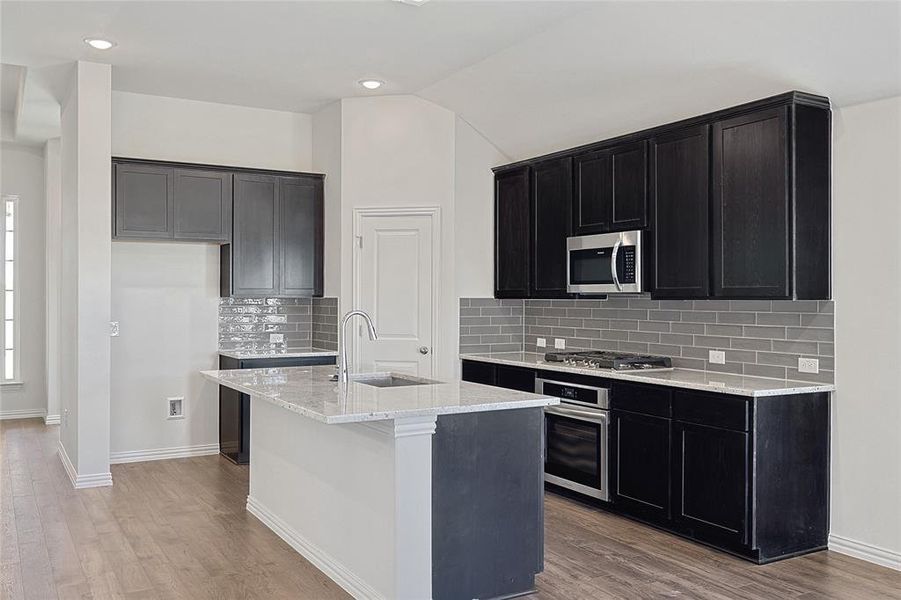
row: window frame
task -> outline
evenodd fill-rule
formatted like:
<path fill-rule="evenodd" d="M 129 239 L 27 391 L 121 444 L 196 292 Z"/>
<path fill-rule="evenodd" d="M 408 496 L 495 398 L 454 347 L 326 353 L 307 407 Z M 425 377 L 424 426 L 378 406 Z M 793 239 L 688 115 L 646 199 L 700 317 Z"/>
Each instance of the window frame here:
<path fill-rule="evenodd" d="M 20 196 L 13 194 L 4 194 L 2 198 L 3 208 L 3 217 L 0 229 L 0 264 L 4 265 L 0 271 L 0 286 L 3 292 L 0 296 L 0 313 L 3 317 L 4 326 L 0 328 L 0 350 L 2 354 L 0 358 L 0 386 L 17 386 L 22 384 L 20 367 L 21 363 L 21 332 L 20 259 Z M 7 376 L 5 363 L 6 341 L 6 242 L 6 210 L 7 202 L 12 202 L 14 207 L 13 222 L 14 226 L 13 253 L 13 310 L 12 314 L 13 332 L 13 370 L 11 378 Z"/>

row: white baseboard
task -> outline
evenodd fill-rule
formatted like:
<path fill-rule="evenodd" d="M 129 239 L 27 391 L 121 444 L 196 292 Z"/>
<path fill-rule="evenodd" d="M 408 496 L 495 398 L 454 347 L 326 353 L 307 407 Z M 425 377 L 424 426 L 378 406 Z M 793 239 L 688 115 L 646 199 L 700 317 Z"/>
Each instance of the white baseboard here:
<path fill-rule="evenodd" d="M 70 479 L 75 489 L 81 489 L 110 486 L 112 485 L 112 480 L 111 473 L 104 473 L 81 475 L 78 474 L 65 449 L 61 440 L 58 444 L 58 453 L 65 470 Z"/>
<path fill-rule="evenodd" d="M 353 597 L 359 599 L 384 599 L 381 594 L 331 556 L 313 544 L 255 500 L 252 496 L 248 495 L 246 509 L 300 554 L 339 585 Z"/>
<path fill-rule="evenodd" d="M 156 449 L 132 451 L 116 452 L 110 454 L 110 464 L 118 464 L 180 458 L 186 458 L 219 454 L 219 443 L 199 445 L 174 447 Z"/>
<path fill-rule="evenodd" d="M 876 564 L 897 570 L 901 570 L 901 553 L 830 533 L 828 541 L 828 548 L 833 551 L 867 561 Z"/>
<path fill-rule="evenodd" d="M 61 418 L 59 414 L 54 415 L 44 415 L 44 421 L 45 425 L 59 425 L 61 421 Z"/>
<path fill-rule="evenodd" d="M 46 411 L 45 409 L 18 409 L 16 410 L 12 410 L 0 411 L 0 420 L 35 418 L 41 418 L 45 417 Z"/>

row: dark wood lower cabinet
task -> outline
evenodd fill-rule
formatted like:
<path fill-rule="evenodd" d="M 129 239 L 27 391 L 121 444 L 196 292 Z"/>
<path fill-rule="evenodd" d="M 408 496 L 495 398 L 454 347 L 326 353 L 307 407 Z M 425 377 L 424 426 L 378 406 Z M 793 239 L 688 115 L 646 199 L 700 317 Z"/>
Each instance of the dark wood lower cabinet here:
<path fill-rule="evenodd" d="M 524 390 L 537 376 L 610 389 L 610 425 L 608 447 L 610 503 L 584 498 L 588 502 L 761 564 L 826 548 L 829 518 L 829 393 L 819 393 L 750 397 L 610 380 L 606 378 L 465 360 L 462 366 L 463 380 Z"/>
<path fill-rule="evenodd" d="M 612 411 L 610 439 L 611 452 L 610 477 L 614 504 L 633 515 L 655 522 L 664 522 L 670 520 L 670 458 L 671 448 L 670 431 L 671 423 L 669 419 L 620 411 Z"/>
<path fill-rule="evenodd" d="M 676 421 L 673 425 L 674 442 L 673 481 L 674 522 L 682 532 L 707 541 L 741 545 L 748 542 L 747 529 L 749 498 L 748 472 L 749 464 L 749 433 L 716 428 Z"/>

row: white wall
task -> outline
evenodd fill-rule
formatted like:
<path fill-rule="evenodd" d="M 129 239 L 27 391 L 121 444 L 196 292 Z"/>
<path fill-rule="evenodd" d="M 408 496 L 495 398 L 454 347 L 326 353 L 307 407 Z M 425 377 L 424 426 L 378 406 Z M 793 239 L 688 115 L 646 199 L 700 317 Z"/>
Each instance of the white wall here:
<path fill-rule="evenodd" d="M 201 369 L 218 369 L 217 342 L 219 259 L 218 245 L 205 244 L 117 242 L 112 245 L 112 293 L 113 319 L 120 322 L 120 336 L 112 339 L 111 381 L 111 454 L 114 462 L 126 458 L 121 453 L 142 450 L 218 444 L 218 387 L 198 376 Z M 185 396 L 185 419 L 167 420 L 167 397 Z"/>
<path fill-rule="evenodd" d="M 352 249 L 354 208 L 363 207 L 436 206 L 440 208 L 442 266 L 438 274 L 439 284 L 437 335 L 433 343 L 437 353 L 437 378 L 451 378 L 456 370 L 456 341 L 457 313 L 454 270 L 454 148 L 455 118 L 452 112 L 415 96 L 383 96 L 342 100 L 341 145 L 341 236 L 340 247 L 341 280 L 340 311 L 350 310 L 352 299 Z"/>
<path fill-rule="evenodd" d="M 504 164 L 511 160 L 464 120 L 457 116 L 455 128 L 455 229 L 457 237 L 456 266 L 457 297 L 493 297 L 494 291 L 494 179 L 491 167 Z"/>
<path fill-rule="evenodd" d="M 44 304 L 45 300 L 44 231 L 45 205 L 43 176 L 44 160 L 41 148 L 4 143 L 0 152 L 0 192 L 19 196 L 18 207 L 18 254 L 15 259 L 18 276 L 20 378 L 22 386 L 4 386 L 0 391 L 0 417 L 27 416 L 43 416 L 45 408 L 45 374 Z"/>
<path fill-rule="evenodd" d="M 114 139 L 113 154 L 119 156 L 296 171 L 310 171 L 312 163 L 312 117 L 306 114 L 252 108 L 116 91 L 113 95 Z"/>
<path fill-rule="evenodd" d="M 203 381 L 198 371 L 217 367 L 219 274 L 217 244 L 112 242 L 112 320 L 120 320 L 121 337 L 113 339 L 111 449 L 114 462 L 139 459 L 145 451 L 199 453 L 214 451 L 209 447 L 218 443 L 218 389 Z M 298 171 L 312 171 L 312 118 L 307 115 L 121 92 L 113 92 L 112 153 L 118 156 Z M 166 397 L 185 396 L 185 420 L 166 420 Z"/>
<path fill-rule="evenodd" d="M 110 310 L 110 242 L 111 230 L 110 121 L 111 66 L 97 63 L 77 62 L 72 88 L 62 107 L 62 247 L 63 261 L 61 333 L 65 343 L 62 353 L 63 411 L 61 438 L 64 461 L 77 488 L 111 484 L 109 468 Z"/>
<path fill-rule="evenodd" d="M 61 361 L 60 352 L 61 272 L 61 214 L 62 208 L 61 185 L 60 138 L 54 138 L 46 142 L 44 148 L 44 194 L 46 206 L 45 231 L 46 265 L 45 289 L 46 299 L 45 322 L 46 336 L 46 410 L 45 423 L 56 424 L 60 423 L 61 392 L 60 369 Z"/>
<path fill-rule="evenodd" d="M 325 254 L 324 259 L 324 295 L 333 297 L 340 295 L 341 275 L 340 250 L 341 230 L 341 204 L 342 128 L 342 103 L 338 101 L 329 105 L 313 115 L 312 133 L 313 145 L 313 171 L 326 174 L 324 189 Z"/>
<path fill-rule="evenodd" d="M 901 366 L 901 170 L 901 96 L 889 99 L 840 109 L 835 112 L 833 177 L 834 293 L 836 309 L 836 391 L 833 398 L 831 546 L 901 568 Z"/>

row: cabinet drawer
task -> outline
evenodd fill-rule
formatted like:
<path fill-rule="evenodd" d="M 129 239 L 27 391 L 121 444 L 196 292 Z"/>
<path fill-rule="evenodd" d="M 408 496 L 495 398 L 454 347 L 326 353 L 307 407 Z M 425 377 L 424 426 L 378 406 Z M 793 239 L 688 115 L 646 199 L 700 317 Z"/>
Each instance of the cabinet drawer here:
<path fill-rule="evenodd" d="M 496 380 L 495 385 L 509 389 L 528 392 L 535 392 L 535 372 L 529 369 L 516 367 L 498 365 L 496 368 Z"/>
<path fill-rule="evenodd" d="M 676 391 L 673 402 L 673 419 L 680 421 L 734 430 L 748 431 L 750 422 L 750 406 L 748 400 L 741 397 L 680 391 Z"/>
<path fill-rule="evenodd" d="M 461 378 L 464 381 L 494 386 L 496 383 L 496 370 L 494 365 L 477 361 L 470 361 L 464 360 L 462 363 L 462 373 Z"/>
<path fill-rule="evenodd" d="M 671 417 L 671 401 L 672 395 L 671 390 L 661 387 L 615 383 L 612 387 L 611 400 L 611 408 L 655 416 L 666 417 Z"/>

